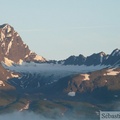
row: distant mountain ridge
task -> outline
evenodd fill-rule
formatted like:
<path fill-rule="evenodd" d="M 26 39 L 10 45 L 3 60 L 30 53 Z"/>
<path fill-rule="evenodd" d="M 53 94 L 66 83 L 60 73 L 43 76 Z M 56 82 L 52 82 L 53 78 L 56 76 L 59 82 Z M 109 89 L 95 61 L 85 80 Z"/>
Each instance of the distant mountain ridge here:
<path fill-rule="evenodd" d="M 93 66 L 100 65 L 115 65 L 120 64 L 120 51 L 119 49 L 115 49 L 110 55 L 103 53 L 105 52 L 95 53 L 89 56 L 85 57 L 85 56 L 81 54 L 78 56 L 74 56 L 74 55 L 67 58 L 68 59 L 57 61 L 53 61 L 53 63 L 57 63 L 65 65 L 84 65 L 88 66 L 95 65 Z"/>

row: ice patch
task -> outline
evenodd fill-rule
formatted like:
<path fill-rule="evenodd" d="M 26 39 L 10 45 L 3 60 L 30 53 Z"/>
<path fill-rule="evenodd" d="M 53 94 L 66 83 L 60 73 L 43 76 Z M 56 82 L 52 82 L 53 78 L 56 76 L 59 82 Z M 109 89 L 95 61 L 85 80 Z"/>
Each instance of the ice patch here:
<path fill-rule="evenodd" d="M 12 34 L 7 34 L 6 37 L 12 37 Z"/>
<path fill-rule="evenodd" d="M 34 52 L 30 51 L 29 54 L 30 55 Z"/>
<path fill-rule="evenodd" d="M 4 82 L 0 80 L 0 86 L 5 86 Z"/>
<path fill-rule="evenodd" d="M 40 61 L 44 59 L 40 56 L 38 55 L 36 55 L 34 59 L 35 60 L 39 61 L 40 59 Z"/>
<path fill-rule="evenodd" d="M 19 36 L 18 32 L 16 36 L 18 37 Z"/>
<path fill-rule="evenodd" d="M 25 49 L 26 48 L 29 46 L 25 45 Z"/>
<path fill-rule="evenodd" d="M 27 58 L 29 56 L 27 55 L 23 58 Z"/>
<path fill-rule="evenodd" d="M 120 72 L 116 71 L 112 71 L 112 72 L 107 73 L 107 75 L 113 75 L 114 76 L 120 73 Z"/>
<path fill-rule="evenodd" d="M 5 36 L 3 32 L 1 32 L 1 41 L 3 41 L 5 37 Z"/>
<path fill-rule="evenodd" d="M 29 106 L 30 102 L 28 100 L 28 102 L 23 108 L 18 111 L 22 112 L 21 111 L 29 109 Z"/>
<path fill-rule="evenodd" d="M 11 30 L 11 27 L 10 26 L 6 26 L 9 28 L 7 28 L 7 32 L 8 34 Z"/>
<path fill-rule="evenodd" d="M 11 77 L 7 76 L 7 80 L 8 79 Z"/>
<path fill-rule="evenodd" d="M 4 56 L 4 61 L 5 65 L 10 66 L 12 66 L 14 62 L 11 60 L 5 57 Z"/>
<path fill-rule="evenodd" d="M 7 54 L 5 55 L 9 54 L 10 49 L 12 45 L 13 39 L 9 42 L 8 47 L 8 48 L 5 54 Z"/>
<path fill-rule="evenodd" d="M 83 80 L 85 81 L 86 80 L 90 80 L 89 76 L 91 75 L 88 74 L 80 74 L 85 77 L 84 78 Z"/>
<path fill-rule="evenodd" d="M 102 64 L 103 58 L 105 54 L 106 53 L 102 52 L 100 54 L 100 61 Z"/>
<path fill-rule="evenodd" d="M 74 92 L 70 92 L 69 91 L 68 96 L 74 97 L 76 93 Z"/>
<path fill-rule="evenodd" d="M 5 43 L 3 42 L 1 45 L 1 47 L 5 47 Z"/>
<path fill-rule="evenodd" d="M 13 78 L 18 78 L 20 76 L 18 75 L 14 75 L 12 72 L 11 75 Z"/>
<path fill-rule="evenodd" d="M 120 72 L 120 71 L 114 71 L 114 69 L 111 69 L 107 70 L 107 73 L 104 73 L 104 76 L 109 75 L 114 76 L 119 74 Z"/>
<path fill-rule="evenodd" d="M 23 60 L 21 58 L 18 63 L 21 65 L 23 62 Z"/>

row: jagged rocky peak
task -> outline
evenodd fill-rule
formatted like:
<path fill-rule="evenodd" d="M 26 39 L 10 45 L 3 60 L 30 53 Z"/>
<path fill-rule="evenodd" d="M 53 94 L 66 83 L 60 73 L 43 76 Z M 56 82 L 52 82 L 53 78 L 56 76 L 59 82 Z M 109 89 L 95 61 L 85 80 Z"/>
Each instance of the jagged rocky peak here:
<path fill-rule="evenodd" d="M 108 57 L 104 63 L 104 64 L 111 65 L 118 65 L 119 62 L 120 64 L 120 49 L 116 48 L 118 49 L 113 50 L 113 51 Z"/>
<path fill-rule="evenodd" d="M 103 52 L 99 52 L 101 53 L 95 53 L 89 56 L 85 57 L 81 54 L 78 56 L 72 56 L 68 57 L 65 61 L 64 59 L 64 64 L 69 65 L 67 64 L 73 65 L 71 64 L 78 65 L 88 65 L 86 66 L 94 65 L 98 65 L 102 64 L 105 60 L 107 55 Z"/>
<path fill-rule="evenodd" d="M 4 25 L 0 25 L 0 61 L 2 61 L 6 64 L 8 65 L 8 64 L 10 65 L 12 63 L 17 63 L 19 64 L 23 62 L 24 61 L 33 61 L 42 62 L 46 61 L 44 57 L 43 59 L 43 57 L 38 55 L 30 50 L 28 46 L 24 43 L 19 35 L 14 29 L 13 27 L 8 24 L 2 24 Z"/>
<path fill-rule="evenodd" d="M 85 57 L 81 54 L 78 56 L 74 56 L 74 55 L 69 57 L 66 59 L 62 61 L 59 61 L 62 63 L 66 65 L 84 65 L 88 66 L 95 65 L 112 65 L 117 63 L 118 64 L 120 60 L 120 50 L 118 49 L 117 49 L 113 50 L 113 51 L 110 55 L 103 52 L 95 53 L 92 54 L 92 55 Z"/>
<path fill-rule="evenodd" d="M 81 54 L 79 56 L 75 56 L 73 55 L 69 57 L 65 60 L 64 59 L 64 64 L 67 65 L 72 65 L 70 64 L 76 65 L 80 65 L 84 64 L 86 58 Z"/>
<path fill-rule="evenodd" d="M 9 28 L 13 27 L 11 26 L 10 25 L 6 23 L 7 24 L 0 25 L 0 29 L 4 29 L 9 27 Z"/>
<path fill-rule="evenodd" d="M 99 53 L 101 56 L 106 56 L 106 52 L 105 54 L 103 51 Z"/>
<path fill-rule="evenodd" d="M 4 24 L 0 26 L 0 41 L 9 40 L 11 40 L 11 37 L 12 39 L 14 34 L 15 36 L 14 31 L 13 26 L 12 28 L 9 24 Z"/>
<path fill-rule="evenodd" d="M 113 53 L 112 51 L 111 56 L 117 56 L 115 55 L 119 56 L 120 54 L 120 49 L 116 48 L 117 49 L 113 50 Z"/>

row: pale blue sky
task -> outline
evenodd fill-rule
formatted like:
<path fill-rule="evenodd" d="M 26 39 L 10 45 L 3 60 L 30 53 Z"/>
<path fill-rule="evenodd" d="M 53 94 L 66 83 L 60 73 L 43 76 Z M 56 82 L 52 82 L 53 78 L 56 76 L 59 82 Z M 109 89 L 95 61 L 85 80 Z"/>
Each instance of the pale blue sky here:
<path fill-rule="evenodd" d="M 120 48 L 120 0 L 0 0 L 0 24 L 8 23 L 13 26 L 20 35 L 25 43 L 27 43 L 32 51 L 34 51 L 38 54 L 48 59 L 65 59 L 71 55 L 75 55 L 84 54 L 85 56 L 90 55 L 95 52 L 103 51 L 107 53 L 111 53 L 114 48 Z"/>

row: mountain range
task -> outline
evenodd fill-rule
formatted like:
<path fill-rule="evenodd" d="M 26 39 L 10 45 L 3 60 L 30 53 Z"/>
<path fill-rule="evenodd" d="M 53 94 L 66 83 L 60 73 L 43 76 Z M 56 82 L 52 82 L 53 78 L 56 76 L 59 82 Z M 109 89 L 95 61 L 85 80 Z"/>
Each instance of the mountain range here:
<path fill-rule="evenodd" d="M 0 26 L 0 59 L 1 63 L 0 67 L 1 73 L 0 71 L 1 77 L 1 81 L 5 84 L 10 85 L 9 81 L 13 81 L 13 78 L 17 80 L 13 82 L 16 84 L 19 82 L 19 87 L 22 86 L 27 86 L 23 84 L 21 85 L 20 81 L 24 81 L 22 83 L 27 80 L 30 85 L 29 81 L 32 81 L 28 79 L 22 80 L 26 75 L 31 76 L 28 74 L 32 68 L 33 71 L 29 74 L 35 73 L 34 74 L 38 73 L 37 74 L 34 81 L 37 86 L 34 86 L 35 89 L 40 83 L 41 85 L 41 79 L 45 85 L 54 81 L 60 81 L 58 80 L 69 75 L 84 74 L 82 78 L 85 79 L 84 77 L 87 77 L 87 79 L 90 79 L 86 73 L 91 72 L 92 72 L 107 68 L 115 68 L 120 66 L 120 50 L 118 49 L 113 50 L 113 51 L 110 55 L 103 53 L 105 52 L 95 53 L 86 57 L 85 56 L 81 54 L 78 56 L 71 56 L 64 60 L 58 60 L 60 61 L 52 60 L 47 60 L 43 57 L 38 55 L 30 50 L 28 46 L 24 43 L 18 33 L 8 24 L 4 24 Z M 31 66 L 28 70 L 24 71 L 25 69 L 25 64 L 26 62 L 27 66 Z M 23 72 L 18 70 L 18 65 L 22 67 L 23 65 Z M 37 66 L 34 68 L 37 70 L 33 70 L 33 66 Z M 14 70 L 11 69 L 12 66 L 12 69 L 14 65 Z M 16 86 L 11 84 L 13 86 L 17 88 Z M 3 81 L 7 81 L 8 82 L 3 82 Z M 3 89 L 5 86 L 4 87 L 1 85 Z M 62 69 L 58 69 L 58 67 L 60 68 Z M 51 67 L 52 69 L 49 68 Z M 69 70 L 72 69 L 74 70 Z M 42 73 L 44 72 L 45 74 Z M 20 78 L 18 77 L 21 76 Z M 48 80 L 43 80 L 46 79 Z M 49 83 L 48 81 L 49 78 Z M 29 88 L 30 89 L 33 87 Z"/>
<path fill-rule="evenodd" d="M 109 101 L 111 101 L 115 99 L 119 99 L 120 93 L 120 49 L 114 49 L 110 55 L 106 54 L 103 52 L 98 53 L 94 53 L 91 55 L 86 57 L 81 54 L 77 56 L 72 55 L 66 59 L 57 61 L 55 60 L 48 60 L 32 51 L 29 48 L 22 40 L 19 34 L 15 31 L 13 27 L 8 24 L 4 24 L 0 26 L 0 92 L 1 96 L 5 99 L 3 93 L 5 94 L 8 93 L 16 98 L 15 103 L 20 99 L 20 96 L 30 96 L 26 98 L 31 100 L 31 93 L 38 97 L 42 96 L 46 99 L 57 99 L 77 101 L 85 101 L 93 103 L 99 103 Z M 6 108 L 10 105 L 10 101 L 5 105 L 1 104 L 2 108 Z M 33 105 L 32 101 L 31 105 Z"/>
<path fill-rule="evenodd" d="M 111 66 L 120 64 L 120 51 L 119 49 L 115 49 L 110 55 L 106 54 L 103 52 L 97 53 L 93 53 L 92 55 L 85 57 L 85 56 L 81 54 L 78 56 L 74 56 L 74 55 L 67 58 L 68 59 L 57 61 L 53 61 L 53 63 L 57 63 L 67 65 L 80 65 L 78 66 L 83 65 L 89 66 L 94 65 L 94 66 L 99 65 L 111 65 Z"/>

